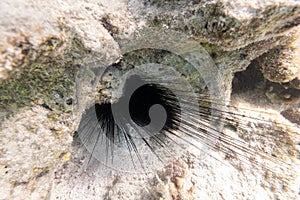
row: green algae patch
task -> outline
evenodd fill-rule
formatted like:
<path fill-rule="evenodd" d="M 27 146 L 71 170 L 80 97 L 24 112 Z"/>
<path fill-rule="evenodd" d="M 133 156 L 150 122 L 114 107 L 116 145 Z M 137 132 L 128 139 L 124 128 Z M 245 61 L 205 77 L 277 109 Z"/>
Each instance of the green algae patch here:
<path fill-rule="evenodd" d="M 30 107 L 34 105 L 41 105 L 51 110 L 64 110 L 66 106 L 66 100 L 72 97 L 74 92 L 74 86 L 75 82 L 74 80 L 76 69 L 76 67 L 71 65 L 62 67 L 53 62 L 41 64 L 36 63 L 24 68 L 22 72 L 16 75 L 10 79 L 2 81 L 0 87 L 0 112 L 4 113 L 5 117 L 15 113 L 20 109 L 24 107 Z"/>
<path fill-rule="evenodd" d="M 66 111 L 68 108 L 68 101 L 73 98 L 75 90 L 75 75 L 78 68 L 79 70 L 79 64 L 74 64 L 77 56 L 73 54 L 79 54 L 81 51 L 83 55 L 87 52 L 81 50 L 81 45 L 76 45 L 71 40 L 71 48 L 66 51 L 66 50 L 60 55 L 55 55 L 58 51 L 57 46 L 53 42 L 52 38 L 41 45 L 43 52 L 33 62 L 30 54 L 24 61 L 24 65 L 20 73 L 16 73 L 15 75 L 8 79 L 1 81 L 0 86 L 0 117 L 7 117 L 19 112 L 21 108 L 30 107 L 36 105 L 40 105 L 50 110 L 55 110 Z"/>

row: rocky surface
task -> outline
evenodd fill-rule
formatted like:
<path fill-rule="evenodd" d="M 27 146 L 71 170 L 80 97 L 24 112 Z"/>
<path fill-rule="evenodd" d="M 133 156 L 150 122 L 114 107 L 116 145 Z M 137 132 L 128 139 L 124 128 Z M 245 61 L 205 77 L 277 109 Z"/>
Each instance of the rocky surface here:
<path fill-rule="evenodd" d="M 299 90 L 300 71 L 299 62 L 299 44 L 300 2 L 291 0 L 238 1 L 220 0 L 187 1 L 179 0 L 150 0 L 127 0 L 51 1 L 14 1 L 2 0 L 0 4 L 0 170 L 0 199 L 52 199 L 144 199 L 200 199 L 297 199 L 299 187 L 299 151 L 296 147 L 299 140 L 299 129 L 275 111 L 277 117 L 268 119 L 278 123 L 289 124 L 276 132 L 265 123 L 253 122 L 251 127 L 257 133 L 247 139 L 259 149 L 290 162 L 290 169 L 286 170 L 274 165 L 278 171 L 270 173 L 263 167 L 256 168 L 250 164 L 243 163 L 235 154 L 231 160 L 224 153 L 216 152 L 210 153 L 219 160 L 210 159 L 200 160 L 194 154 L 185 154 L 182 158 L 185 162 L 175 161 L 159 171 L 144 175 L 136 174 L 112 172 L 108 169 L 96 168 L 86 173 L 83 161 L 87 161 L 77 148 L 71 146 L 73 133 L 77 128 L 83 108 L 78 107 L 78 100 L 86 95 L 78 90 L 76 81 L 82 69 L 87 70 L 94 66 L 106 67 L 118 61 L 122 56 L 120 45 L 135 32 L 146 28 L 167 29 L 182 32 L 200 43 L 210 55 L 221 73 L 226 84 L 225 93 L 232 93 L 232 83 L 243 85 L 245 79 L 234 77 L 249 66 L 254 66 L 261 70 L 263 76 L 259 81 L 250 73 L 246 73 L 244 77 L 253 77 L 252 81 L 253 87 L 245 84 L 246 91 L 233 92 L 232 99 L 253 101 L 254 106 L 250 109 L 261 111 L 257 107 L 261 105 L 276 109 L 292 122 L 298 122 L 300 97 Z M 265 142 L 255 137 L 267 131 L 270 136 Z M 274 144 L 279 135 L 284 135 L 286 140 Z M 238 137 L 245 137 L 244 130 L 238 130 Z M 268 146 L 278 146 L 273 149 Z M 284 152 L 288 152 L 287 158 Z"/>

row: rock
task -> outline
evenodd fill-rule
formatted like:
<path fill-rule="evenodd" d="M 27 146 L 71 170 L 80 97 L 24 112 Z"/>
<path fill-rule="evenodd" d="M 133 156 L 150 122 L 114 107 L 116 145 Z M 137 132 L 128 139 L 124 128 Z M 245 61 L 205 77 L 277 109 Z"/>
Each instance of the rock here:
<path fill-rule="evenodd" d="M 219 161 L 209 159 L 199 160 L 187 167 L 176 161 L 174 171 L 188 173 L 183 176 L 163 171 L 170 169 L 169 165 L 159 173 L 165 180 L 148 187 L 153 179 L 154 174 L 111 173 L 108 169 L 85 172 L 82 160 L 87 160 L 88 154 L 81 154 L 71 146 L 73 133 L 76 129 L 87 103 L 79 103 L 89 98 L 88 93 L 94 89 L 92 79 L 94 66 L 104 69 L 120 60 L 123 41 L 130 40 L 132 35 L 141 33 L 146 28 L 151 28 L 178 31 L 185 34 L 201 44 L 214 61 L 225 83 L 224 94 L 229 96 L 232 91 L 232 82 L 235 76 L 249 66 L 257 65 L 266 79 L 253 84 L 260 85 L 253 93 L 253 87 L 248 87 L 245 99 L 250 100 L 253 94 L 257 100 L 267 104 L 265 99 L 257 99 L 256 91 L 261 92 L 279 105 L 292 104 L 299 107 L 299 44 L 300 2 L 289 0 L 257 0 L 253 1 L 205 0 L 200 1 L 168 0 L 132 0 L 128 2 L 124 0 L 54 1 L 15 1 L 1 0 L 0 5 L 0 129 L 0 168 L 1 176 L 0 197 L 6 199 L 38 199 L 57 198 L 92 199 L 100 196 L 121 199 L 160 196 L 163 191 L 168 191 L 165 198 L 189 196 L 191 198 L 233 198 L 238 199 L 242 196 L 249 199 L 263 197 L 267 198 L 297 199 L 296 189 L 292 185 L 296 180 L 297 161 L 294 162 L 297 152 L 294 148 L 295 139 L 289 133 L 297 133 L 298 129 L 292 131 L 289 126 L 276 131 L 265 123 L 251 122 L 235 135 L 250 142 L 256 148 L 291 163 L 291 169 L 284 173 L 284 169 L 279 169 L 278 174 L 269 172 L 262 168 L 256 169 L 254 165 L 242 162 L 238 156 L 230 153 L 220 153 L 216 150 L 210 153 L 216 158 L 230 166 L 223 166 Z M 294 108 L 281 113 L 296 122 Z M 267 131 L 270 136 L 269 140 L 258 138 Z M 198 159 L 192 155 L 183 155 L 183 160 Z M 286 119 L 280 118 L 267 118 L 274 122 L 281 122 Z M 153 55 L 147 50 L 141 52 L 153 60 Z M 81 71 L 87 72 L 88 77 L 82 76 Z M 172 62 L 172 56 L 166 56 L 167 60 Z M 261 162 L 266 162 L 261 158 L 254 158 Z M 250 76 L 243 80 L 252 81 Z M 280 141 L 282 134 L 286 138 Z M 268 91 L 264 85 L 270 86 Z M 249 137 L 248 132 L 254 133 Z M 273 131 L 279 134 L 272 135 Z"/>
<path fill-rule="evenodd" d="M 296 77 L 298 73 L 298 68 L 299 64 L 292 61 L 295 59 L 293 53 L 294 49 L 286 47 L 284 48 L 277 48 L 272 50 L 267 53 L 269 55 L 262 55 L 262 59 L 260 60 L 260 64 L 262 68 L 262 72 L 267 79 L 273 82 L 278 82 L 285 83 L 291 81 L 296 78 Z"/>
<path fill-rule="evenodd" d="M 130 10 L 137 19 L 145 20 L 148 26 L 162 27 L 166 27 L 180 31 L 193 36 L 196 40 L 203 41 L 214 44 L 225 50 L 231 50 L 244 47 L 252 43 L 264 40 L 281 35 L 299 23 L 300 5 L 298 1 L 279 1 L 275 0 L 267 1 L 231 1 L 227 0 L 217 1 L 190 1 L 188 2 L 179 0 L 173 1 L 162 1 L 158 0 L 144 1 L 135 0 L 130 2 Z"/>
<path fill-rule="evenodd" d="M 29 65 L 33 62 L 39 59 L 39 63 L 43 61 L 48 62 L 52 59 L 58 59 L 64 62 L 71 61 L 75 64 L 81 63 L 89 63 L 93 61 L 99 61 L 99 64 L 107 64 L 115 61 L 119 56 L 118 46 L 106 29 L 97 20 L 107 14 L 103 11 L 104 7 L 98 4 L 98 12 L 95 13 L 90 9 L 96 4 L 92 3 L 79 2 L 75 4 L 67 1 L 63 2 L 55 1 L 51 5 L 42 1 L 35 2 L 27 1 L 16 1 L 12 2 L 6 1 L 1 1 L 1 18 L 2 24 L 0 27 L 0 31 L 2 35 L 0 43 L 0 50 L 1 54 L 0 61 L 0 80 L 8 78 L 20 69 Z M 63 53 L 67 56 L 62 58 Z M 97 14 L 97 18 L 92 16 Z M 65 63 L 60 64 L 65 66 Z"/>
<path fill-rule="evenodd" d="M 300 62 L 300 51 L 299 47 L 300 43 L 300 39 L 299 28 L 292 35 L 291 39 L 286 45 L 275 48 L 264 54 L 258 59 L 261 68 L 262 74 L 263 72 L 265 78 L 272 82 L 283 83 L 290 82 L 299 77 L 300 70 L 299 66 Z"/>
<path fill-rule="evenodd" d="M 280 104 L 299 106 L 300 98 L 299 82 L 300 70 L 300 56 L 299 44 L 300 46 L 299 28 L 292 33 L 290 38 L 286 45 L 280 46 L 270 50 L 262 55 L 256 59 L 257 64 L 265 78 L 272 83 L 268 83 L 268 88 L 266 94 L 271 101 L 275 103 Z M 287 109 L 291 106 L 289 106 L 285 109 Z"/>
<path fill-rule="evenodd" d="M 37 106 L 21 111 L 12 117 L 7 119 L 0 127 L 1 159 L 0 157 L 1 175 L 1 198 L 6 199 L 20 199 L 25 196 L 34 198 L 35 197 L 44 199 L 50 195 L 51 185 L 51 181 L 53 178 L 52 170 L 58 166 L 66 162 L 70 159 L 70 144 L 72 140 L 70 133 L 72 126 L 72 122 L 63 124 L 60 124 L 60 120 L 56 119 L 51 120 L 51 112 L 44 108 Z M 67 117 L 66 113 L 59 116 L 62 117 Z"/>
<path fill-rule="evenodd" d="M 25 197 L 29 199 L 49 199 L 52 182 L 54 177 L 53 171 L 69 160 L 71 150 L 72 134 L 76 126 L 73 116 L 77 114 L 72 107 L 76 105 L 75 96 L 75 79 L 76 71 L 80 66 L 89 67 L 90 62 L 100 66 L 110 64 L 116 61 L 120 55 L 119 47 L 109 33 L 89 11 L 89 7 L 97 5 L 98 11 L 94 14 L 100 17 L 106 14 L 100 4 L 80 2 L 76 3 L 56 1 L 51 3 L 26 1 L 1 1 L 0 6 L 1 13 L 0 18 L 1 22 L 0 29 L 1 34 L 0 43 L 0 116 L 1 176 L 1 198 L 8 199 L 21 199 Z"/>
<path fill-rule="evenodd" d="M 292 109 L 288 109 L 282 112 L 281 114 L 286 118 L 295 123 L 300 124 L 300 109 L 298 108 L 299 109 L 295 108 L 290 108 Z"/>

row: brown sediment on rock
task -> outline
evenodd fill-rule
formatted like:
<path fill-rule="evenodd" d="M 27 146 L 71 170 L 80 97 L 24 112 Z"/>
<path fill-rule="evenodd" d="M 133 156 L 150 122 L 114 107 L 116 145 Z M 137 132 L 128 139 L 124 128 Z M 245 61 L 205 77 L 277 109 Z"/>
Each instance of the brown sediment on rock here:
<path fill-rule="evenodd" d="M 263 75 L 266 79 L 272 83 L 268 84 L 266 94 L 271 101 L 278 104 L 293 105 L 298 105 L 300 101 L 300 89 L 299 85 L 300 69 L 300 40 L 299 27 L 290 33 L 289 38 L 290 36 L 289 42 L 285 45 L 281 45 L 275 48 L 270 50 L 259 57 L 256 61 Z"/>
<path fill-rule="evenodd" d="M 299 125 L 300 125 L 300 109 L 298 108 L 291 108 L 286 110 L 280 113 L 282 114 L 282 115 L 290 121 Z"/>
<path fill-rule="evenodd" d="M 274 49 L 271 50 L 267 53 L 263 55 L 259 62 L 261 66 L 262 73 L 264 74 L 265 78 L 273 82 L 285 83 L 293 80 L 297 76 L 299 63 L 297 63 L 293 62 L 296 56 L 292 54 L 295 50 L 291 47 L 285 47 L 279 48 L 281 47 Z"/>
<path fill-rule="evenodd" d="M 283 83 L 289 82 L 299 77 L 300 69 L 300 57 L 299 59 L 300 53 L 300 34 L 299 29 L 294 33 L 290 33 L 292 34 L 291 41 L 286 45 L 277 47 L 262 55 L 258 60 L 259 64 L 260 64 L 261 70 L 265 78 L 272 82 Z"/>

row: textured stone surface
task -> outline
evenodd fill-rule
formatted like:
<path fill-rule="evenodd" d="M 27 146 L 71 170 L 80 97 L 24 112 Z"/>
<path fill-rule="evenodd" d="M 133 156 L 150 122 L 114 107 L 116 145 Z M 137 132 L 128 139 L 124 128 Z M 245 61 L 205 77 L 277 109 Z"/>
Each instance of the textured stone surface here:
<path fill-rule="evenodd" d="M 72 137 L 66 133 L 70 132 L 71 123 L 67 124 L 59 124 L 59 120 L 51 122 L 48 118 L 50 114 L 49 111 L 44 108 L 38 106 L 28 110 L 26 110 L 15 115 L 4 122 L 0 130 L 1 154 L 0 162 L 2 179 L 1 190 L 5 193 L 1 193 L 1 198 L 6 199 L 18 199 L 23 196 L 34 197 L 34 196 L 44 198 L 50 194 L 51 184 L 49 181 L 53 177 L 51 170 L 62 163 L 67 162 L 70 158 L 70 152 L 71 150 L 68 144 L 72 141 Z"/>
<path fill-rule="evenodd" d="M 106 64 L 114 61 L 119 57 L 118 46 L 106 29 L 102 25 L 101 20 L 109 10 L 105 11 L 105 7 L 98 3 L 79 2 L 75 3 L 71 1 L 54 1 L 50 4 L 43 1 L 16 1 L 12 2 L 6 1 L 1 1 L 1 14 L 0 18 L 2 23 L 0 27 L 0 31 L 2 35 L 0 43 L 1 54 L 0 61 L 0 79 L 5 79 L 15 72 L 33 62 L 39 58 L 48 61 L 51 59 L 59 59 L 63 62 L 72 61 L 73 63 L 88 63 L 92 61 L 98 61 L 102 64 Z M 91 8 L 96 5 L 99 9 L 96 12 Z M 59 57 L 67 51 L 67 57 Z M 75 48 L 73 52 L 71 48 Z"/>
<path fill-rule="evenodd" d="M 176 198 L 191 199 L 296 199 L 299 188 L 299 149 L 296 149 L 299 131 L 275 111 L 274 117 L 264 116 L 273 122 L 289 124 L 285 127 L 271 128 L 264 122 L 251 122 L 249 126 L 257 133 L 249 136 L 244 129 L 233 133 L 229 129 L 227 134 L 233 134 L 246 140 L 260 150 L 291 163 L 289 170 L 274 165 L 276 173 L 270 173 L 264 166 L 258 167 L 241 161 L 237 155 L 215 152 L 210 152 L 218 161 L 208 157 L 204 160 L 198 160 L 196 155 L 186 154 L 182 158 L 187 164 L 175 161 L 158 172 L 150 173 L 146 175 L 114 172 L 104 167 L 98 167 L 99 163 L 92 165 L 92 170 L 85 171 L 84 162 L 88 160 L 88 155 L 80 153 L 80 149 L 71 146 L 72 136 L 79 122 L 82 109 L 77 107 L 77 96 L 85 97 L 84 93 L 78 94 L 75 81 L 78 70 L 95 66 L 108 66 L 117 61 L 121 56 L 119 45 L 136 31 L 145 27 L 164 28 L 183 32 L 200 43 L 211 56 L 226 81 L 226 89 L 224 93 L 230 94 L 232 81 L 236 72 L 245 70 L 250 64 L 259 66 L 267 79 L 278 83 L 267 83 L 269 88 L 259 87 L 250 89 L 240 95 L 233 96 L 237 101 L 254 99 L 255 105 L 263 104 L 273 108 L 266 96 L 280 106 L 285 105 L 280 110 L 292 123 L 296 121 L 299 104 L 299 38 L 297 32 L 300 21 L 300 2 L 291 0 L 258 0 L 252 1 L 206 0 L 202 1 L 166 0 L 142 0 L 62 1 L 56 0 L 49 2 L 43 1 L 19 0 L 15 1 L 1 0 L 0 5 L 0 141 L 0 199 L 41 199 L 54 198 L 67 199 L 156 199 L 160 197 L 166 199 Z M 259 140 L 259 134 L 269 134 L 268 140 Z M 263 158 L 257 157 L 257 161 L 264 162 Z M 253 110 L 264 112 L 253 106 Z M 293 107 L 284 112 L 292 103 Z M 67 163 L 72 153 L 72 159 Z M 272 167 L 272 162 L 266 164 Z"/>
<path fill-rule="evenodd" d="M 300 43 L 299 28 L 292 36 L 286 45 L 276 47 L 265 53 L 258 58 L 257 59 L 258 66 L 262 72 L 265 78 L 271 82 L 268 89 L 266 93 L 270 100 L 275 103 L 280 104 L 290 105 L 295 107 L 299 107 L 300 97 L 299 79 L 300 73 L 300 52 L 299 47 Z"/>
<path fill-rule="evenodd" d="M 280 1 L 276 0 L 262 1 L 231 1 L 227 0 L 221 1 L 190 1 L 188 2 L 179 0 L 177 1 L 168 1 L 152 0 L 150 1 L 130 1 L 130 9 L 134 16 L 147 21 L 148 26 L 164 26 L 188 33 L 200 41 L 204 41 L 218 45 L 223 49 L 235 49 L 244 47 L 254 42 L 267 39 L 276 36 L 281 35 L 295 25 L 299 24 L 299 13 L 300 11 L 299 2 L 295 1 Z"/>
<path fill-rule="evenodd" d="M 0 28 L 1 35 L 0 44 L 0 137 L 1 155 L 0 159 L 1 171 L 1 199 L 49 199 L 53 177 L 53 170 L 60 166 L 70 159 L 72 136 L 76 125 L 73 112 L 76 106 L 75 91 L 75 78 L 76 70 L 81 66 L 86 66 L 92 62 L 101 66 L 114 62 L 120 55 L 118 45 L 98 20 L 105 14 L 103 5 L 93 3 L 64 1 L 55 1 L 48 3 L 41 1 L 1 1 L 0 6 L 1 13 L 0 18 L 1 23 Z M 98 5 L 97 17 L 93 17 L 92 12 L 89 8 Z"/>

